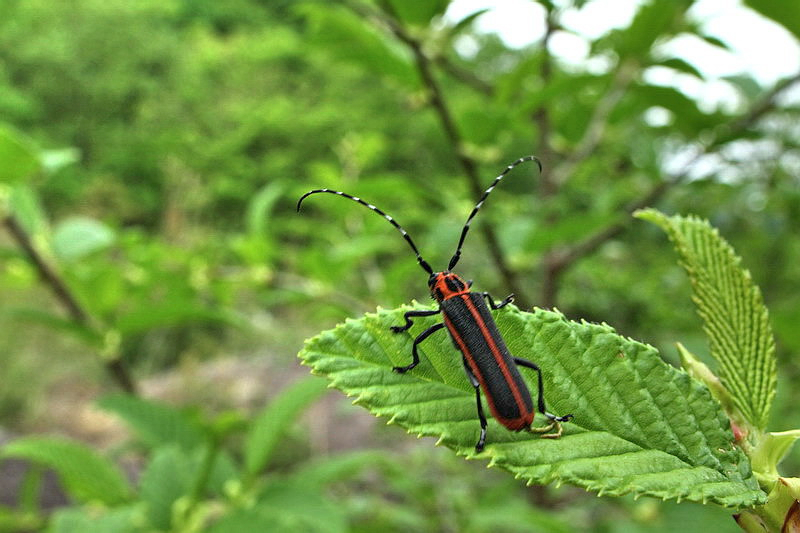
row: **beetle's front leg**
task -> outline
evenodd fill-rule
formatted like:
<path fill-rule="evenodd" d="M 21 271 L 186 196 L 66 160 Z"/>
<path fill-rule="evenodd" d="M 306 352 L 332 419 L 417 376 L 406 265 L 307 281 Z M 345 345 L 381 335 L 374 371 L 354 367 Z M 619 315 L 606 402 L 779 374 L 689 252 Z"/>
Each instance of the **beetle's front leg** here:
<path fill-rule="evenodd" d="M 433 333 L 445 327 L 445 323 L 438 323 L 428 328 L 415 338 L 412 349 L 412 363 L 403 367 L 393 367 L 394 372 L 404 373 L 414 368 L 419 363 L 418 346 L 420 343 Z"/>
<path fill-rule="evenodd" d="M 413 324 L 411 317 L 422 317 L 431 316 L 439 313 L 440 312 L 437 308 L 436 310 L 415 310 L 409 311 L 404 314 L 405 323 L 401 326 L 392 326 L 391 330 L 396 333 L 407 331 Z"/>

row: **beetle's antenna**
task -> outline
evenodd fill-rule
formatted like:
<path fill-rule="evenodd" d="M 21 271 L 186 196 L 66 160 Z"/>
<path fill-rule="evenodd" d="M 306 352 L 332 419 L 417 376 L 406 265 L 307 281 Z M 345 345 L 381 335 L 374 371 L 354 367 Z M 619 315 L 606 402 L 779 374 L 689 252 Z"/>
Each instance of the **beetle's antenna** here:
<path fill-rule="evenodd" d="M 423 269 L 429 274 L 433 274 L 433 270 L 427 262 L 422 257 L 415 244 L 406 230 L 389 215 L 382 211 L 382 210 L 358 197 L 353 196 L 346 193 L 325 188 L 313 190 L 306 193 L 298 200 L 297 207 L 299 213 L 303 200 L 312 194 L 321 193 L 329 193 L 344 197 L 354 201 L 364 206 L 380 215 L 397 229 L 408 243 L 415 254 L 418 262 Z"/>
<path fill-rule="evenodd" d="M 485 190 L 482 196 L 473 209 L 466 221 L 461 233 L 457 248 L 448 265 L 448 270 L 452 270 L 458 262 L 461 254 L 461 250 L 467 234 L 470 228 L 471 221 L 476 215 L 489 195 L 500 181 L 515 167 L 520 164 L 529 161 L 535 161 L 541 173 L 542 167 L 541 162 L 534 156 L 530 155 L 521 158 L 508 165 L 493 181 L 489 187 Z"/>

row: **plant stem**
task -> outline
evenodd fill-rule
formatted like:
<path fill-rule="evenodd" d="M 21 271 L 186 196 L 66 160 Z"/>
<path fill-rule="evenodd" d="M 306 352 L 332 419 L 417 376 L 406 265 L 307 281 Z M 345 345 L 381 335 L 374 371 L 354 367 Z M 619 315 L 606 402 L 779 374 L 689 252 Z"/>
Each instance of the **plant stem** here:
<path fill-rule="evenodd" d="M 76 323 L 89 328 L 93 327 L 91 318 L 56 270 L 50 265 L 36 248 L 30 236 L 13 215 L 7 215 L 3 222 L 8 231 L 23 251 L 28 259 L 32 263 L 43 282 L 53 293 L 57 301 L 63 305 L 69 315 Z M 125 391 L 132 394 L 136 394 L 136 386 L 127 368 L 119 358 L 113 358 L 105 362 L 106 369 L 121 388 Z"/>

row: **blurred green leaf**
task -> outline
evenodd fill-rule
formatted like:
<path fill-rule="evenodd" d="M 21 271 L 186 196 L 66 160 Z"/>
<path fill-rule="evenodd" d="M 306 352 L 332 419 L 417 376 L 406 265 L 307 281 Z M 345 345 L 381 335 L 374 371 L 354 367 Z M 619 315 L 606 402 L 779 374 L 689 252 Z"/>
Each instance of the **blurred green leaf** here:
<path fill-rule="evenodd" d="M 65 220 L 56 225 L 53 231 L 52 242 L 53 251 L 61 259 L 68 262 L 77 261 L 89 255 L 112 245 L 115 240 L 115 234 L 113 230 L 99 221 L 86 217 L 73 217 Z"/>
<path fill-rule="evenodd" d="M 201 303 L 191 298 L 180 299 L 174 298 L 156 305 L 151 301 L 135 302 L 136 307 L 127 311 L 117 319 L 114 325 L 122 334 L 129 335 L 145 332 L 155 328 L 168 327 L 186 324 L 200 323 L 238 325 L 236 317 L 231 315 L 226 309 L 219 310 L 200 307 Z"/>
<path fill-rule="evenodd" d="M 765 429 L 768 422 L 777 382 L 775 343 L 768 316 L 760 291 L 732 248 L 708 222 L 695 217 L 667 216 L 653 209 L 637 212 L 638 217 L 656 224 L 666 232 L 678 252 L 681 264 L 687 270 L 693 289 L 693 299 L 703 320 L 712 355 L 719 362 L 719 372 L 723 383 L 731 394 L 735 403 L 748 422 L 761 431 Z"/>
<path fill-rule="evenodd" d="M 65 148 L 63 149 L 46 150 L 41 153 L 41 163 L 44 169 L 50 172 L 54 172 L 79 161 L 80 159 L 80 151 L 74 148 Z"/>
<path fill-rule="evenodd" d="M 748 101 L 754 101 L 763 93 L 763 89 L 757 80 L 753 77 L 745 73 L 739 75 L 727 76 L 722 78 L 735 86 L 745 97 Z"/>
<path fill-rule="evenodd" d="M 66 492 L 76 501 L 86 503 L 99 502 L 109 505 L 115 505 L 128 501 L 131 495 L 130 486 L 118 467 L 112 462 L 98 454 L 86 445 L 56 437 L 26 437 L 6 443 L 0 450 L 0 457 L 11 457 L 25 459 L 53 469 L 57 474 Z"/>
<path fill-rule="evenodd" d="M 125 506 L 110 509 L 79 507 L 62 508 L 54 512 L 49 526 L 46 531 L 52 533 L 128 533 L 141 532 L 140 521 L 141 516 L 140 509 L 135 506 Z"/>
<path fill-rule="evenodd" d="M 729 51 L 731 50 L 730 46 L 724 41 L 714 36 L 709 35 L 705 34 L 697 34 L 700 38 L 713 46 Z"/>
<path fill-rule="evenodd" d="M 701 80 L 705 79 L 705 76 L 693 65 L 687 61 L 681 58 L 673 57 L 657 62 L 656 65 L 667 67 L 683 73 L 692 75 Z"/>
<path fill-rule="evenodd" d="M 206 438 L 200 425 L 190 416 L 179 410 L 167 405 L 124 394 L 119 394 L 102 397 L 98 402 L 98 407 L 115 414 L 124 420 L 147 446 L 152 449 L 171 444 L 176 444 L 186 451 L 192 450 L 206 443 Z"/>
<path fill-rule="evenodd" d="M 261 495 L 257 504 L 251 508 L 236 510 L 223 517 L 208 529 L 208 533 L 251 533 L 255 531 L 299 531 L 313 533 L 345 533 L 348 529 L 343 508 L 324 494 L 321 487 L 302 483 L 276 482 L 268 485 Z"/>
<path fill-rule="evenodd" d="M 541 310 L 526 314 L 511 306 L 495 314 L 501 332 L 515 356 L 533 358 L 544 371 L 546 396 L 551 412 L 575 414 L 561 439 L 543 439 L 532 433 L 512 433 L 490 419 L 486 451 L 477 455 L 474 450 L 478 430 L 473 391 L 466 378 L 460 360 L 446 334 L 435 335 L 422 345 L 420 366 L 403 376 L 392 371 L 392 367 L 409 363 L 413 336 L 437 319 L 419 320 L 411 333 L 402 336 L 391 333 L 390 326 L 402 323 L 407 307 L 365 315 L 310 339 L 300 354 L 302 361 L 376 415 L 385 416 L 414 434 L 436 436 L 440 442 L 468 457 L 488 457 L 490 466 L 498 466 L 532 483 L 570 483 L 608 495 L 632 494 L 713 503 L 733 507 L 753 505 L 763 501 L 764 495 L 759 489 L 744 453 L 732 445 L 733 437 L 726 417 L 706 387 L 663 362 L 654 348 L 617 335 L 609 326 L 567 321 L 560 313 Z M 533 376 L 527 376 L 531 390 L 535 390 Z"/>
<path fill-rule="evenodd" d="M 376 466 L 380 467 L 390 465 L 392 461 L 383 450 L 360 450 L 333 456 L 317 457 L 305 463 L 293 472 L 293 476 L 304 481 L 312 486 L 323 486 L 352 477 L 365 469 Z"/>
<path fill-rule="evenodd" d="M 169 531 L 172 525 L 173 505 L 176 500 L 189 493 L 195 474 L 195 465 L 180 447 L 173 445 L 165 445 L 157 448 L 141 476 L 140 483 L 140 496 L 146 505 L 150 525 L 159 530 Z"/>
<path fill-rule="evenodd" d="M 444 13 L 449 4 L 449 0 L 388 0 L 392 7 L 394 12 L 403 22 L 416 25 L 426 25 L 430 23 L 432 18 Z"/>
<path fill-rule="evenodd" d="M 651 0 L 640 5 L 633 20 L 629 26 L 623 29 L 612 32 L 612 37 L 616 53 L 622 56 L 644 57 L 648 55 L 656 40 L 672 33 L 679 27 L 682 22 L 685 11 L 690 6 L 691 2 L 684 0 L 677 0 L 666 2 L 655 0 Z"/>
<path fill-rule="evenodd" d="M 269 238 L 270 219 L 270 215 L 277 201 L 281 199 L 287 186 L 282 182 L 276 180 L 265 185 L 259 190 L 255 194 L 252 199 L 248 204 L 246 215 L 246 222 L 248 233 L 254 237 L 263 238 Z"/>
<path fill-rule="evenodd" d="M 690 98 L 686 94 L 675 88 L 671 87 L 652 85 L 641 85 L 633 87 L 633 93 L 639 100 L 642 106 L 658 105 L 672 112 L 675 119 L 674 126 L 687 135 L 692 135 L 718 122 L 715 118 L 702 112 L 699 108 L 697 102 Z"/>
<path fill-rule="evenodd" d="M 371 72 L 387 76 L 406 85 L 415 85 L 417 78 L 416 73 L 407 53 L 393 41 L 387 39 L 361 18 L 340 6 L 335 4 L 311 3 L 304 3 L 297 8 L 308 19 L 310 36 L 315 45 L 340 59 L 355 63 Z"/>
<path fill-rule="evenodd" d="M 327 391 L 326 386 L 321 380 L 313 379 L 304 379 L 283 391 L 265 407 L 252 423 L 245 440 L 245 462 L 246 470 L 249 475 L 254 476 L 265 468 L 275 448 L 287 431 L 306 407 Z"/>
<path fill-rule="evenodd" d="M 9 204 L 12 213 L 25 231 L 29 235 L 35 239 L 43 239 L 49 230 L 49 226 L 47 216 L 42 206 L 38 193 L 33 189 L 28 186 L 23 184 L 13 188 L 9 199 Z"/>
<path fill-rule="evenodd" d="M 449 30 L 449 36 L 452 38 L 457 36 L 470 27 L 475 20 L 482 15 L 486 13 L 491 10 L 488 8 L 483 8 L 485 9 L 480 9 L 466 16 L 454 24 Z"/>
<path fill-rule="evenodd" d="M 7 125 L 0 124 L 0 182 L 11 183 L 23 182 L 41 169 L 41 165 L 37 148 L 34 143 Z"/>

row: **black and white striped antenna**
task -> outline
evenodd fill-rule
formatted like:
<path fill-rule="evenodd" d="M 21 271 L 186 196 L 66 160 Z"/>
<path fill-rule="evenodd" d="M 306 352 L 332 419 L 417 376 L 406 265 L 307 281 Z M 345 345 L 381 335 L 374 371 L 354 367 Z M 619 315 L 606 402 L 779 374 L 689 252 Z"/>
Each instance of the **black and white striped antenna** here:
<path fill-rule="evenodd" d="M 461 254 L 461 250 L 470 227 L 471 222 L 483 205 L 486 199 L 497 185 L 512 169 L 518 165 L 528 161 L 535 161 L 541 173 L 542 167 L 541 162 L 535 156 L 529 155 L 520 158 L 507 166 L 493 181 L 490 186 L 486 189 L 468 217 L 462 230 L 460 238 L 456 250 L 449 263 L 448 270 L 452 270 L 459 261 Z"/>

